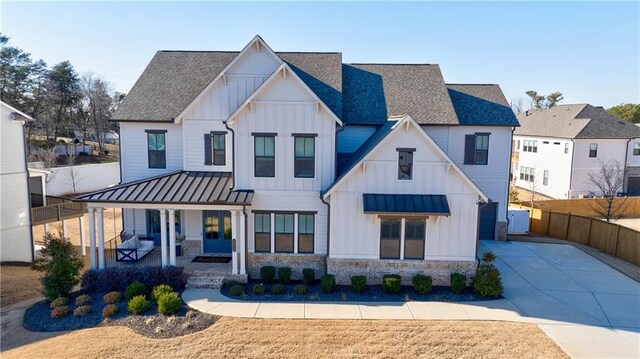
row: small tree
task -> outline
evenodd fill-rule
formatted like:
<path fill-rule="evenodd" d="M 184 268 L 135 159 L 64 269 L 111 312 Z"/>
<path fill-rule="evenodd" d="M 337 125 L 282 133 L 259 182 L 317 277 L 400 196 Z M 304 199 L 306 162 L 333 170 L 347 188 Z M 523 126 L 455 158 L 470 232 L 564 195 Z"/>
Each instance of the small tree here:
<path fill-rule="evenodd" d="M 515 179 L 514 181 L 510 181 L 509 190 L 509 202 L 516 202 L 520 200 L 518 198 L 519 192 L 515 185 Z"/>
<path fill-rule="evenodd" d="M 78 171 L 75 167 L 75 163 L 78 156 L 78 155 L 75 151 L 75 146 L 74 148 L 74 152 L 72 153 L 67 153 L 66 157 L 67 161 L 67 164 L 69 172 L 69 180 L 72 188 L 73 194 L 77 193 L 76 189 L 78 181 L 80 180 Z"/>
<path fill-rule="evenodd" d="M 57 162 L 57 155 L 54 149 L 42 149 L 36 153 L 29 156 L 29 162 L 42 162 L 45 170 L 52 172 L 46 175 L 45 182 L 47 183 L 51 182 L 54 178 L 56 173 L 50 170 L 52 168 L 56 166 Z"/>
<path fill-rule="evenodd" d="M 626 198 L 622 197 L 617 197 L 618 193 L 622 192 L 625 175 L 625 171 L 619 162 L 615 160 L 604 161 L 600 160 L 598 171 L 589 173 L 588 178 L 587 185 L 596 191 L 602 193 L 603 198 L 594 201 L 593 210 L 608 222 L 614 219 L 618 219 L 622 217 L 627 206 Z"/>
<path fill-rule="evenodd" d="M 56 236 L 50 233 L 46 233 L 44 237 L 44 248 L 41 252 L 42 256 L 36 260 L 33 266 L 34 269 L 45 272 L 42 282 L 43 286 L 42 293 L 48 300 L 53 300 L 59 297 L 68 297 L 69 294 L 79 282 L 80 272 L 83 266 L 83 261 L 80 255 L 69 241 L 62 237 L 62 235 Z"/>

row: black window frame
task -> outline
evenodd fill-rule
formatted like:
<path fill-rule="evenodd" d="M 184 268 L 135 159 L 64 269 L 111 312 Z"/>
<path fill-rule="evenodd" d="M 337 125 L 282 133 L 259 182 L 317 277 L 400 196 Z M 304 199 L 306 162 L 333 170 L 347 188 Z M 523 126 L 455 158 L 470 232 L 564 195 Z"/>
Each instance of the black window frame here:
<path fill-rule="evenodd" d="M 305 254 L 311 254 L 315 253 L 315 214 L 311 213 L 298 213 L 298 253 Z M 311 250 L 301 250 L 302 239 L 309 240 L 311 241 Z M 300 226 L 303 222 L 302 218 L 304 218 L 304 226 Z M 311 226 L 309 226 L 309 218 L 310 216 Z"/>
<path fill-rule="evenodd" d="M 212 140 L 212 164 L 218 166 L 226 166 L 226 132 L 211 132 Z M 216 142 L 216 138 L 221 139 L 221 142 L 218 143 Z M 222 148 L 215 148 L 221 143 Z"/>
<path fill-rule="evenodd" d="M 275 156 L 276 148 L 275 144 L 277 135 L 272 133 L 254 133 L 254 177 L 259 178 L 275 178 Z M 270 163 L 270 171 L 262 172 L 258 173 L 258 162 Z M 272 155 L 265 155 L 267 152 L 266 139 L 271 139 L 273 144 Z M 262 151 L 263 155 L 258 155 L 258 142 L 261 138 L 263 142 L 262 147 L 263 145 Z"/>
<path fill-rule="evenodd" d="M 148 166 L 149 169 L 166 169 L 166 149 L 167 145 L 166 141 L 167 137 L 167 130 L 145 130 L 147 139 L 147 144 Z M 153 135 L 155 138 L 156 148 L 158 141 L 158 136 L 162 135 L 164 147 L 162 150 L 154 149 L 150 149 L 151 142 L 149 137 Z M 161 163 L 156 163 L 160 158 L 162 159 Z M 161 153 L 161 157 L 159 156 Z"/>
<path fill-rule="evenodd" d="M 474 165 L 488 165 L 489 144 L 490 138 L 490 133 L 476 133 L 475 135 L 476 137 L 474 151 Z M 478 149 L 478 139 L 486 136 L 486 148 L 482 149 Z M 484 157 L 481 155 L 484 154 Z M 481 159 L 484 158 L 484 161 Z M 480 160 L 479 158 L 480 155 Z"/>
<path fill-rule="evenodd" d="M 404 241 L 404 254 L 403 258 L 406 260 L 424 260 L 425 256 L 426 236 L 426 218 L 405 218 L 404 222 L 404 234 L 405 232 Z M 408 241 L 415 242 L 421 242 L 421 249 L 419 256 L 407 256 L 407 250 L 411 247 L 407 245 Z M 421 225 L 422 229 L 422 236 L 416 236 L 416 224 Z M 411 231 L 409 229 L 409 225 L 410 221 L 413 227 Z M 412 232 L 413 236 L 408 238 L 408 233 Z"/>
<path fill-rule="evenodd" d="M 597 158 L 598 147 L 598 143 L 590 143 L 589 146 L 589 158 Z M 592 149 L 593 146 L 595 146 L 595 149 Z"/>
<path fill-rule="evenodd" d="M 271 213 L 261 212 L 254 212 L 254 252 L 259 253 L 271 253 Z M 265 233 L 267 238 L 268 248 L 267 250 L 258 250 L 258 240 L 264 240 Z M 265 223 L 267 223 L 269 230 L 265 232 Z M 259 219 L 261 222 L 261 226 L 257 226 Z M 265 218 L 268 220 L 265 222 Z M 259 228 L 262 231 L 258 231 Z"/>
<path fill-rule="evenodd" d="M 633 155 L 634 156 L 640 156 L 640 142 L 634 142 Z"/>
<path fill-rule="evenodd" d="M 379 236 L 380 244 L 380 250 L 379 255 L 380 259 L 395 259 L 399 261 L 401 252 L 401 243 L 402 239 L 401 234 L 401 228 L 402 222 L 401 218 L 395 217 L 380 217 L 380 232 Z M 389 245 L 390 242 L 394 242 L 397 241 L 397 256 L 383 256 L 383 251 L 385 244 Z M 389 228 L 387 232 L 384 227 L 386 225 L 397 225 L 397 238 L 391 236 L 394 234 L 392 232 L 393 228 Z M 388 237 L 383 237 L 386 232 L 390 233 Z M 396 223 L 392 224 L 386 224 L 392 221 Z"/>
<path fill-rule="evenodd" d="M 294 237 L 295 223 L 295 218 L 294 213 L 275 213 L 274 224 L 274 229 L 275 240 L 273 249 L 275 253 L 294 253 L 295 251 Z M 290 250 L 284 250 L 278 248 L 283 245 L 279 242 L 285 241 L 290 242 Z M 279 230 L 279 218 L 282 217 L 284 231 Z M 287 217 L 291 217 L 291 224 L 290 231 L 288 231 L 287 220 L 286 222 Z"/>
<path fill-rule="evenodd" d="M 415 148 L 397 148 L 398 156 L 398 175 L 397 180 L 412 180 L 413 170 L 413 162 L 414 154 L 416 150 Z M 403 166 L 408 168 L 408 176 L 403 170 Z"/>
<path fill-rule="evenodd" d="M 293 134 L 294 140 L 294 178 L 315 178 L 315 166 L 316 144 L 315 138 L 318 134 Z M 303 146 L 303 152 L 300 157 L 297 150 L 298 149 L 298 140 L 304 141 Z M 306 145 L 309 140 L 312 144 L 313 148 L 310 157 L 306 150 Z"/>

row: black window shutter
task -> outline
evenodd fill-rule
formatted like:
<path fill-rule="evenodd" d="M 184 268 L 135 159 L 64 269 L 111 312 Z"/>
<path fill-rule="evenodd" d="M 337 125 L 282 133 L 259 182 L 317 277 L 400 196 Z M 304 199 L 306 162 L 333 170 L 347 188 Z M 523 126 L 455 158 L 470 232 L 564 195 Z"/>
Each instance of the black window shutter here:
<path fill-rule="evenodd" d="M 205 165 L 212 165 L 212 138 L 211 134 L 204 134 L 204 143 Z"/>
<path fill-rule="evenodd" d="M 465 139 L 464 163 L 465 164 L 474 164 L 475 160 L 475 135 L 467 135 L 466 134 Z"/>

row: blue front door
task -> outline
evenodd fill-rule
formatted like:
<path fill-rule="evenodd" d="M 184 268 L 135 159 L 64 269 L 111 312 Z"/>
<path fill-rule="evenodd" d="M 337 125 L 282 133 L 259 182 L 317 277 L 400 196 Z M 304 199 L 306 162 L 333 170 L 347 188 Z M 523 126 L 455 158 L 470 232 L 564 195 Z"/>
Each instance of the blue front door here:
<path fill-rule="evenodd" d="M 160 247 L 161 239 L 161 233 L 160 210 L 146 210 L 147 234 L 147 238 L 152 238 L 156 247 Z M 175 211 L 175 217 L 176 233 L 181 233 L 180 211 Z M 167 247 L 169 242 L 169 220 L 167 217 Z"/>
<path fill-rule="evenodd" d="M 207 211 L 203 211 L 203 253 L 231 253 L 232 246 L 231 219 L 231 215 L 230 211 L 205 210 Z"/>

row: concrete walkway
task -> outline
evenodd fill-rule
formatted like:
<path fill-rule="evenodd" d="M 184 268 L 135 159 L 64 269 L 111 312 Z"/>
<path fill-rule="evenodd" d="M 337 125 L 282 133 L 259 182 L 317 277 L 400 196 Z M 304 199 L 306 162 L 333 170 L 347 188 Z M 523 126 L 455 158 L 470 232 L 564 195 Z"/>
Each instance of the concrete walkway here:
<path fill-rule="evenodd" d="M 396 302 L 392 303 L 372 302 L 333 302 L 251 302 L 234 300 L 221 295 L 219 290 L 188 289 L 183 294 L 184 301 L 192 308 L 209 313 L 224 316 L 267 318 L 350 319 L 496 320 L 535 323 L 553 339 L 570 356 L 576 358 L 640 358 L 640 284 L 572 246 L 551 244 L 481 241 L 480 252 L 491 250 L 499 257 L 496 263 L 502 274 L 505 291 L 503 300 L 462 303 L 420 302 Z"/>

